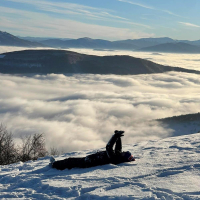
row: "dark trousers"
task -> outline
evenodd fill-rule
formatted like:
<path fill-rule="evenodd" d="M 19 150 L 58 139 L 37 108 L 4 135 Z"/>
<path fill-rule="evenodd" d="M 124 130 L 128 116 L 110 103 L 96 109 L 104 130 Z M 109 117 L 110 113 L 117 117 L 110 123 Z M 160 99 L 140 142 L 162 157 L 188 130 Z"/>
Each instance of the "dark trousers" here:
<path fill-rule="evenodd" d="M 78 157 L 80 158 L 68 158 L 63 160 L 57 161 L 54 162 L 52 166 L 54 168 L 61 170 L 63 170 L 67 168 L 70 169 L 78 167 L 79 168 L 85 168 L 85 157 L 80 157 L 82 158 Z"/>

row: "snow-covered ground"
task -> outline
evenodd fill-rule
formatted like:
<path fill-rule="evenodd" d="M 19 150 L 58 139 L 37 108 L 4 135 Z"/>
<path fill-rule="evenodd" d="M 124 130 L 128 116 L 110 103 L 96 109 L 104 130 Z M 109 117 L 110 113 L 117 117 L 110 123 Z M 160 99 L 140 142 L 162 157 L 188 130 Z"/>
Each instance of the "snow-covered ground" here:
<path fill-rule="evenodd" d="M 36 161 L 22 162 L 6 166 L 0 166 L 0 199 L 119 199 L 126 199 L 177 200 L 189 200 L 200 199 L 200 133 L 187 135 L 177 137 L 173 137 L 155 141 L 146 141 L 136 144 L 124 145 L 124 150 L 129 150 L 137 157 L 135 162 L 121 164 L 116 166 L 111 164 L 107 165 L 84 169 L 77 169 L 59 171 L 48 166 L 49 161 L 49 157 L 42 158 Z M 86 150 L 85 151 L 73 152 L 56 157 L 57 160 L 70 156 L 84 156 L 95 151 Z"/>
<path fill-rule="evenodd" d="M 93 148 L 103 147 L 109 137 L 108 133 L 118 128 L 125 130 L 126 134 L 124 138 L 124 150 L 130 150 L 135 156 L 137 161 L 130 163 L 124 163 L 117 166 L 113 165 L 108 165 L 85 169 L 76 169 L 60 171 L 49 167 L 49 157 L 42 158 L 36 161 L 22 162 L 6 166 L 0 166 L 0 199 L 103 199 L 142 199 L 181 200 L 200 199 L 200 133 L 190 134 L 200 131 L 199 120 L 170 122 L 166 124 L 145 124 L 143 120 L 149 120 L 197 112 L 200 108 L 199 102 L 200 98 L 200 82 L 199 75 L 174 72 L 169 73 L 134 76 L 71 75 L 51 74 L 46 76 L 20 77 L 0 74 L 0 121 L 6 124 L 9 131 L 13 132 L 16 137 L 30 133 L 45 132 L 47 144 L 50 148 L 55 144 L 66 151 L 81 150 L 88 147 Z M 136 52 L 123 52 L 117 51 L 109 52 L 80 49 L 75 51 L 82 53 L 102 55 L 129 55 L 144 58 L 162 64 L 199 70 L 199 55 L 177 54 L 159 54 Z M 84 156 L 94 152 L 94 150 L 87 150 L 68 153 L 56 157 L 57 160 L 72 156 Z M 0 53 L 22 49 L 4 48 L 0 47 Z M 153 141 L 158 138 L 167 138 L 161 140 Z M 167 137 L 176 135 L 183 135 L 178 137 Z M 138 143 L 142 140 L 149 140 Z"/>

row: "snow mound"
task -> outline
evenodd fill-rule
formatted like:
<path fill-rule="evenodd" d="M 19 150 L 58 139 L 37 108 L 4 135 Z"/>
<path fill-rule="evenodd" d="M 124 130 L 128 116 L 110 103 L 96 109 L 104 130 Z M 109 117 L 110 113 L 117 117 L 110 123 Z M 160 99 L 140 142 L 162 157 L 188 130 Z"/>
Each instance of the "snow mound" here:
<path fill-rule="evenodd" d="M 6 56 L 2 54 L 1 56 L 0 54 L 0 58 L 4 58 Z"/>
<path fill-rule="evenodd" d="M 123 150 L 129 150 L 137 157 L 135 162 L 121 164 L 116 166 L 111 164 L 107 165 L 84 169 L 76 169 L 60 171 L 49 167 L 49 157 L 42 158 L 35 161 L 31 161 L 24 163 L 21 162 L 6 166 L 0 166 L 0 199 L 118 199 L 126 199 L 177 200 L 189 200 L 200 199 L 200 148 L 200 134 L 187 135 L 155 141 L 147 141 L 132 145 L 125 145 Z M 85 151 L 68 153 L 55 158 L 57 160 L 70 156 L 84 156 L 94 152 L 87 150 Z"/>

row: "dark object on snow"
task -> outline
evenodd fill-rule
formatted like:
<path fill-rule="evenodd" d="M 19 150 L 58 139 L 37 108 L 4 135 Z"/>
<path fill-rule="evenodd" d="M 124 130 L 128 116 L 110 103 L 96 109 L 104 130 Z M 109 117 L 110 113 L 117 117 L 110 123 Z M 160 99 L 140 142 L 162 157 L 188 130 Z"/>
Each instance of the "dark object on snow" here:
<path fill-rule="evenodd" d="M 89 155 L 85 157 L 68 158 L 63 160 L 53 162 L 52 167 L 61 170 L 63 170 L 67 168 L 69 169 L 77 167 L 80 168 L 87 168 L 101 165 L 110 164 L 110 163 L 114 164 L 118 164 L 120 163 L 133 161 L 135 160 L 134 158 L 129 151 L 125 152 L 122 152 L 122 145 L 121 138 L 123 135 L 124 131 L 115 131 L 115 133 L 111 138 L 106 146 L 106 151 L 101 151 L 94 154 Z M 116 143 L 114 151 L 113 148 L 114 144 Z"/>

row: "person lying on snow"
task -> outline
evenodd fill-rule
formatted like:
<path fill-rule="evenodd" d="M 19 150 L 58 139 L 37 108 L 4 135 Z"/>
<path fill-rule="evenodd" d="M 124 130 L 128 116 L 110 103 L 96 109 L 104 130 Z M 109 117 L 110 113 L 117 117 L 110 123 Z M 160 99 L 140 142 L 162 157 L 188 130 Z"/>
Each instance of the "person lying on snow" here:
<path fill-rule="evenodd" d="M 124 131 L 120 131 L 116 130 L 106 146 L 106 151 L 101 151 L 94 154 L 89 155 L 85 157 L 75 157 L 67 158 L 63 160 L 56 161 L 52 156 L 50 160 L 52 167 L 60 170 L 76 168 L 87 168 L 101 165 L 110 164 L 117 164 L 126 162 L 130 162 L 135 160 L 134 158 L 129 151 L 123 152 L 122 151 L 122 146 L 121 137 L 125 135 L 123 135 Z M 115 145 L 115 149 L 113 150 L 114 145 Z"/>

